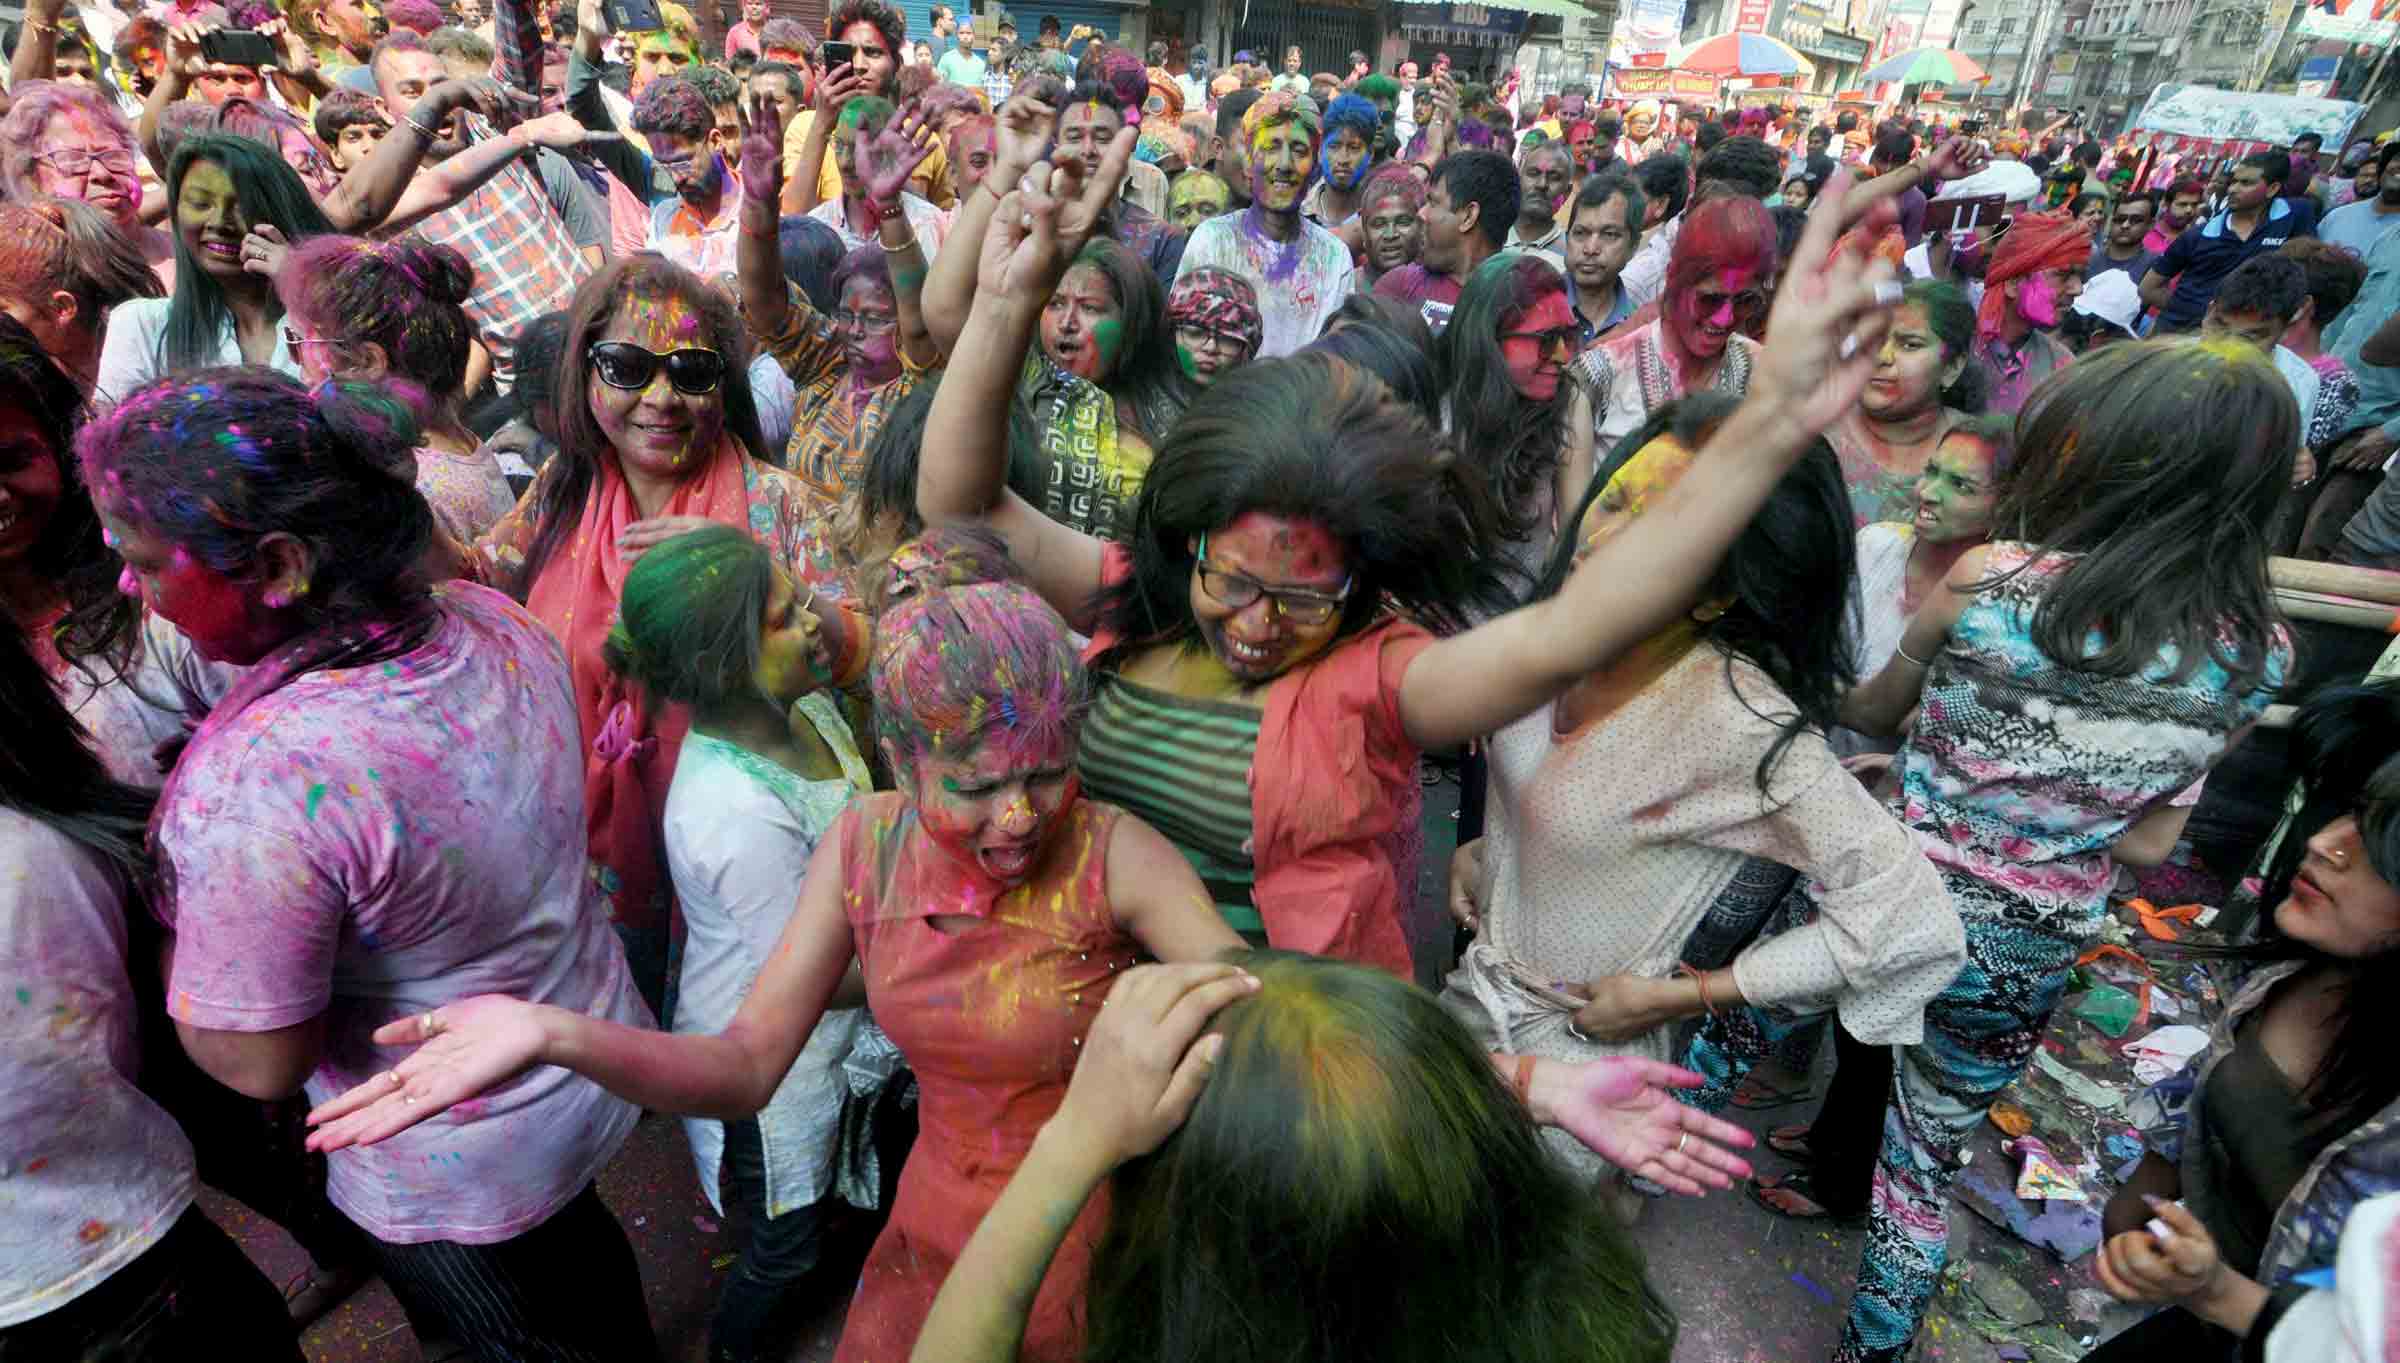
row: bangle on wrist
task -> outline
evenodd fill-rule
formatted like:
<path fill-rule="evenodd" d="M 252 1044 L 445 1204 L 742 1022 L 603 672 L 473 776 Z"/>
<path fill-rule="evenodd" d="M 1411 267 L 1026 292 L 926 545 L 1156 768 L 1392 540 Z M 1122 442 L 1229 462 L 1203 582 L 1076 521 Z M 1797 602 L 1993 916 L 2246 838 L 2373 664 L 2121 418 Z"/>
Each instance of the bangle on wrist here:
<path fill-rule="evenodd" d="M 415 116 L 415 111 L 404 111 L 400 116 L 400 122 L 430 143 L 438 140 L 438 134 Z"/>
<path fill-rule="evenodd" d="M 1684 963 L 1679 962 L 1676 967 L 1675 975 L 1690 978 L 1697 984 L 1703 1008 L 1707 1015 L 1712 1018 L 1718 1016 L 1718 1011 L 1709 995 L 1707 974 Z"/>
<path fill-rule="evenodd" d="M 1895 646 L 1895 652 L 1898 657 L 1919 668 L 1929 668 L 1931 660 L 1917 657 L 1907 652 L 1904 647 Z"/>

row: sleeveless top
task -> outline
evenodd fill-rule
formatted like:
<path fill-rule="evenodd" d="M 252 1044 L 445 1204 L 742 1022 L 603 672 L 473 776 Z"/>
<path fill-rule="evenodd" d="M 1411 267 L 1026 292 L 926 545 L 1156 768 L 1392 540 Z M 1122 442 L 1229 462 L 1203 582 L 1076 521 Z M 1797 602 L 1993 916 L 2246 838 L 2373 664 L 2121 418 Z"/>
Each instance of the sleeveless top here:
<path fill-rule="evenodd" d="M 1076 763 L 1085 790 L 1091 797 L 1123 806 L 1165 835 L 1192 866 L 1231 928 L 1263 938 L 1266 928 L 1251 898 L 1255 878 L 1250 775 L 1264 712 L 1241 703 L 1187 698 L 1107 674 L 1099 679 L 1096 696 L 1082 732 Z"/>
<path fill-rule="evenodd" d="M 2040 651 L 2031 634 L 2036 608 L 2077 555 L 2055 554 L 1978 595 L 1963 612 L 1926 676 L 1918 719 L 1898 758 L 1902 779 L 1892 805 L 1940 870 L 1963 917 L 1996 919 L 2079 943 L 2097 931 L 2114 869 L 2108 849 L 2136 820 L 2190 785 L 2215 761 L 2232 735 L 2262 712 L 2289 669 L 2292 645 L 2279 631 L 2263 683 L 2238 694 L 2220 664 L 2204 657 L 2182 681 L 2171 680 L 2181 658 L 2172 645 L 2136 676 L 2115 677 L 2067 669 Z M 2024 544 L 1994 542 L 1987 563 L 1995 576 L 2028 564 L 2032 550 Z"/>

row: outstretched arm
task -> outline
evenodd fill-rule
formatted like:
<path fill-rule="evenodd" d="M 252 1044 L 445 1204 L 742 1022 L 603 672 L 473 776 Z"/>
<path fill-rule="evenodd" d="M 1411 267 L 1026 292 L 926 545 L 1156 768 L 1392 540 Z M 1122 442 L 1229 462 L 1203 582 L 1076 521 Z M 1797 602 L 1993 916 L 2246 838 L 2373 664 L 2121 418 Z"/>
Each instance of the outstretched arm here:
<path fill-rule="evenodd" d="M 1079 630 L 1092 626 L 1092 599 L 1101 584 L 1102 541 L 1053 521 L 1006 489 L 1006 424 L 992 418 L 1010 402 L 1042 311 L 1074 252 L 1120 184 L 1134 144 L 1134 130 L 1126 129 L 1111 143 L 1100 174 L 1090 183 L 1078 183 L 1071 169 L 1035 165 L 1031 178 L 1042 187 L 1008 194 L 981 245 L 978 292 L 928 419 L 917 483 L 918 509 L 927 523 L 978 523 L 999 534 L 1037 592 Z M 943 257 L 969 249 L 955 240 Z"/>
<path fill-rule="evenodd" d="M 856 172 L 879 223 L 879 239 L 885 250 L 894 292 L 899 351 L 908 362 L 922 369 L 940 365 L 942 353 L 927 329 L 921 301 L 927 274 L 926 253 L 903 209 L 908 180 L 932 152 L 922 113 L 913 111 L 904 118 L 894 119 L 875 137 L 857 146 Z"/>
<path fill-rule="evenodd" d="M 782 161 L 773 112 L 764 96 L 754 98 L 749 131 L 740 148 L 740 168 L 743 192 L 737 241 L 736 276 L 743 315 L 755 336 L 770 337 L 782 334 L 789 320 L 787 285 L 780 258 L 779 197 L 782 179 Z"/>
<path fill-rule="evenodd" d="M 27 0 L 9 73 L 9 88 L 19 89 L 27 81 L 52 78 L 55 67 L 55 52 L 65 0 Z"/>
<path fill-rule="evenodd" d="M 1802 451 L 1856 400 L 1870 374 L 1899 289 L 1887 267 L 1835 249 L 1849 176 L 1842 172 L 1813 212 L 1769 317 L 1769 337 L 1744 401 L 1700 449 L 1691 468 L 1653 506 L 1579 566 L 1558 594 L 1423 649 L 1402 679 L 1399 712 L 1411 741 L 1428 749 L 1485 735 L 1542 705 L 1591 672 L 1603 667 L 1687 608 L 1718 562 Z M 1877 216 L 1892 217 L 1887 199 Z"/>
<path fill-rule="evenodd" d="M 357 233 L 386 224 L 414 181 L 430 143 L 429 132 L 437 130 L 458 111 L 468 108 L 498 121 L 513 121 L 512 114 L 531 108 L 534 101 L 487 78 L 463 81 L 447 79 L 426 92 L 377 146 L 369 158 L 352 171 L 326 200 L 323 209 L 336 230 Z M 451 159 L 473 158 L 447 176 L 447 182 L 460 198 L 491 177 L 526 147 L 526 142 L 493 137 L 466 149 Z M 420 217 L 445 205 L 437 204 L 420 212 Z"/>
<path fill-rule="evenodd" d="M 1047 153 L 1058 111 L 1029 90 L 1015 95 L 1001 106 L 995 121 L 994 161 L 978 190 L 960 202 L 947 240 L 949 247 L 934 264 L 924 288 L 923 307 L 932 340 L 946 353 L 954 354 L 975 296 L 980 255 L 978 247 L 985 239 L 1001 199 L 1022 180 Z"/>

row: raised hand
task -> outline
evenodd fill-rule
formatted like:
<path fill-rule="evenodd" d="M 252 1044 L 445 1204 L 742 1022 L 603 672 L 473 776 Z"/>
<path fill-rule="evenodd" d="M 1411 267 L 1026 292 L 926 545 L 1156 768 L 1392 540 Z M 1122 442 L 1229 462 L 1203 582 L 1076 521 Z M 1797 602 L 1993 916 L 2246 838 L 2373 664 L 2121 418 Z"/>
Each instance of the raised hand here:
<path fill-rule="evenodd" d="M 1843 207 L 1854 179 L 1846 168 L 1835 173 L 1813 207 L 1769 312 L 1766 343 L 1752 376 L 1750 398 L 1763 411 L 1791 423 L 1804 440 L 1820 433 L 1855 405 L 1876 364 L 1879 346 L 1902 290 L 1889 265 L 1870 259 L 1865 248 L 1896 220 L 1896 209 L 1887 198 L 1875 204 L 1864 217 L 1852 249 L 1836 249 L 1843 229 Z"/>
<path fill-rule="evenodd" d="M 1039 308 L 1045 305 L 1062 271 L 1066 253 L 1061 250 L 1058 237 L 1058 202 L 1042 188 L 1008 192 L 998 205 L 980 248 L 977 279 L 979 291 Z M 1030 175 L 1034 184 L 1046 187 L 1051 181 L 1047 163 L 1036 163 Z"/>
<path fill-rule="evenodd" d="M 1643 1058 L 1618 1056 L 1577 1066 L 1545 1061 L 1536 1066 L 1528 1101 L 1540 1120 L 1563 1129 L 1610 1162 L 1681 1194 L 1698 1196 L 1708 1187 L 1723 1189 L 1752 1172 L 1748 1162 L 1734 1152 L 1755 1143 L 1746 1130 L 1678 1102 L 1668 1090 L 1699 1087 L 1705 1080 L 1697 1073 Z"/>
<path fill-rule="evenodd" d="M 1987 159 L 1984 149 L 1977 140 L 1954 135 L 1946 140 L 1928 156 L 1925 169 L 1928 177 L 1946 181 L 1966 178 L 1982 169 Z"/>
<path fill-rule="evenodd" d="M 927 125 L 921 110 L 913 110 L 904 118 L 894 118 L 873 138 L 858 144 L 855 161 L 868 199 L 884 208 L 898 204 L 914 172 L 931 154 L 932 142 L 923 135 Z"/>
<path fill-rule="evenodd" d="M 388 1070 L 319 1106 L 309 1114 L 308 1148 L 320 1152 L 376 1143 L 493 1088 L 540 1062 L 548 1039 L 540 1006 L 498 994 L 471 997 L 385 1025 L 372 1035 L 375 1045 L 394 1046 L 423 1042 L 415 1052 Z"/>
<path fill-rule="evenodd" d="M 1030 92 L 1019 92 L 1003 104 L 995 120 L 994 165 L 987 181 L 999 195 L 1016 186 L 1019 179 L 1049 154 L 1059 110 Z"/>
<path fill-rule="evenodd" d="M 621 140 L 620 133 L 593 130 L 586 127 L 571 113 L 563 110 L 522 122 L 513 131 L 514 135 L 536 146 L 562 151 L 597 142 Z"/>
<path fill-rule="evenodd" d="M 2184 1204 L 2145 1194 L 2144 1200 L 2154 1215 L 2147 1228 L 2127 1231 L 2110 1238 L 2095 1259 L 2095 1272 L 2104 1289 L 2123 1301 L 2144 1304 L 2181 1303 L 2218 1287 L 2228 1270 L 2208 1229 Z"/>
<path fill-rule="evenodd" d="M 448 111 L 468 110 L 482 115 L 497 128 L 505 130 L 539 109 L 538 97 L 489 77 L 446 80 L 428 92 L 429 97 L 441 99 Z"/>
<path fill-rule="evenodd" d="M 819 83 L 815 95 L 814 107 L 820 117 L 836 117 L 842 108 L 850 99 L 869 92 L 868 82 L 864 74 L 845 63 L 831 69 Z"/>
<path fill-rule="evenodd" d="M 280 230 L 273 223 L 260 222 L 249 229 L 240 248 L 239 258 L 243 271 L 272 278 L 279 272 L 291 249 Z"/>
<path fill-rule="evenodd" d="M 1098 1167 L 1111 1168 L 1154 1150 L 1187 1119 L 1223 1046 L 1222 1038 L 1200 1036 L 1218 1010 L 1259 990 L 1259 981 L 1231 965 L 1212 963 L 1140 966 L 1119 976 L 1089 1031 L 1065 1097 L 1051 1122 L 1054 1128 L 1086 1148 Z"/>
<path fill-rule="evenodd" d="M 765 96 L 753 96 L 748 127 L 739 149 L 739 172 L 746 196 L 773 203 L 779 199 L 783 176 L 782 147 L 776 129 L 776 115 L 770 102 Z"/>

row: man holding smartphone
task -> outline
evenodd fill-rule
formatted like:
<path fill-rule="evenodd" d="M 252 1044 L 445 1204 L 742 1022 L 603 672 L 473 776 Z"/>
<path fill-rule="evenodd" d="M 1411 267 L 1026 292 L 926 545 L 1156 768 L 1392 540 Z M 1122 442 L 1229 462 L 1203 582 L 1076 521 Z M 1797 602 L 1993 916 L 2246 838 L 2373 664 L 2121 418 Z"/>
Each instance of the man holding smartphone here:
<path fill-rule="evenodd" d="M 835 8 L 826 26 L 830 37 L 821 50 L 823 73 L 814 107 L 795 116 L 786 130 L 784 146 L 785 176 L 781 211 L 787 216 L 806 213 L 820 203 L 840 200 L 843 188 L 835 157 L 821 153 L 820 172 L 813 186 L 804 182 L 800 174 L 812 135 L 829 144 L 832 124 L 849 98 L 871 94 L 898 104 L 899 55 L 906 41 L 906 18 L 887 0 L 845 0 Z M 911 190 L 941 209 L 949 209 L 957 202 L 948 159 L 937 138 L 929 155 L 911 177 Z M 826 120 L 823 132 L 816 131 L 819 120 Z"/>

